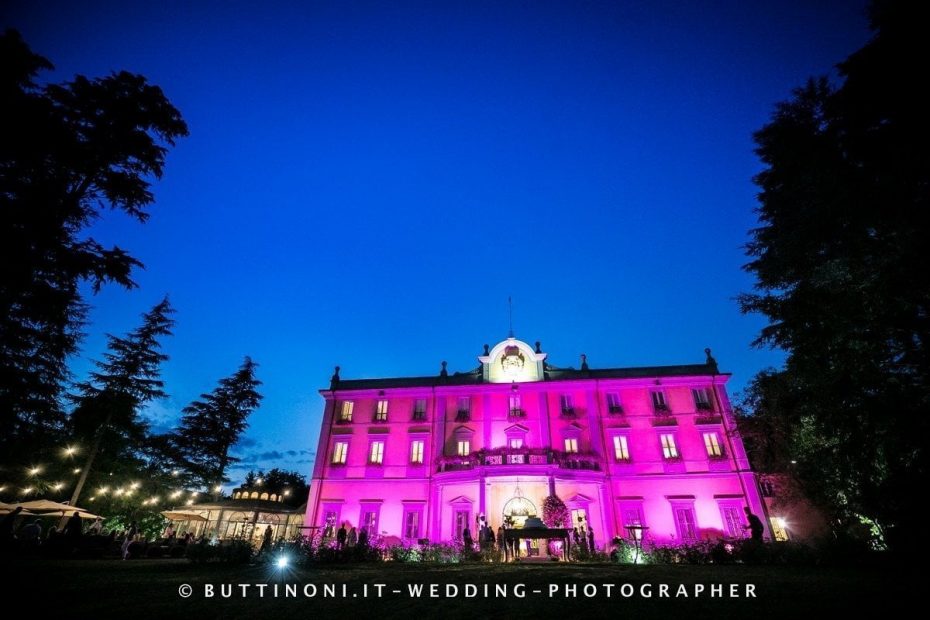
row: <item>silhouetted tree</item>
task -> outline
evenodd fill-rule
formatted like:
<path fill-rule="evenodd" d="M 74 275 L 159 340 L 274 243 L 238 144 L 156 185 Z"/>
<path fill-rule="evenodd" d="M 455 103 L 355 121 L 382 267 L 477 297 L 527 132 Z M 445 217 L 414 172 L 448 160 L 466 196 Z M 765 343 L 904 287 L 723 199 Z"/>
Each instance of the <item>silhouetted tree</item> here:
<path fill-rule="evenodd" d="M 90 446 L 82 472 L 72 498 L 72 504 L 76 504 L 96 458 L 103 447 L 110 462 L 125 466 L 128 460 L 138 460 L 148 438 L 148 425 L 139 415 L 144 405 L 154 400 L 166 397 L 160 374 L 161 364 L 169 358 L 161 350 L 161 338 L 170 335 L 174 321 L 169 317 L 173 312 L 166 297 L 143 316 L 143 324 L 124 337 L 108 336 L 108 348 L 103 360 L 96 362 L 97 370 L 90 373 L 90 379 L 78 385 L 78 393 L 74 398 L 76 405 L 70 420 L 74 435 Z"/>
<path fill-rule="evenodd" d="M 161 176 L 168 147 L 179 137 L 187 135 L 187 126 L 159 88 L 148 83 L 144 77 L 124 71 L 93 80 L 80 75 L 63 84 L 37 85 L 35 79 L 40 71 L 53 68 L 48 60 L 32 52 L 16 31 L 0 34 L 0 90 L 5 111 L 0 117 L 0 196 L 3 216 L 0 220 L 0 460 L 14 459 L 19 454 L 36 452 L 61 435 L 64 423 L 60 397 L 69 375 L 65 359 L 76 351 L 86 311 L 78 285 L 90 281 L 95 291 L 110 281 L 131 289 L 134 285 L 131 272 L 142 264 L 120 247 L 106 247 L 81 233 L 107 209 L 120 210 L 143 223 L 148 217 L 147 207 L 153 202 L 150 180 Z"/>
<path fill-rule="evenodd" d="M 235 373 L 221 380 L 212 392 L 204 394 L 184 409 L 179 428 L 172 435 L 180 465 L 187 470 L 193 483 L 205 487 L 212 487 L 227 480 L 225 476 L 227 468 L 239 460 L 228 453 L 248 426 L 247 418 L 259 405 L 262 397 L 256 389 L 262 384 L 255 376 L 256 364 L 247 356 L 243 363 Z"/>
<path fill-rule="evenodd" d="M 243 487 L 258 490 L 265 490 L 270 492 L 281 493 L 284 497 L 284 503 L 293 506 L 299 506 L 308 500 L 309 487 L 306 481 L 306 477 L 295 471 L 274 468 L 266 472 L 261 471 L 255 472 L 250 470 L 246 475 Z M 261 484 L 258 484 L 257 480 L 261 480 Z"/>
<path fill-rule="evenodd" d="M 927 216 L 930 204 L 930 99 L 920 77 L 930 69 L 930 40 L 922 29 L 923 19 L 908 2 L 878 2 L 872 7 L 873 40 L 838 66 L 843 83 L 833 87 L 826 78 L 814 79 L 777 107 L 773 120 L 754 136 L 765 168 L 755 179 L 760 188 L 759 227 L 752 231 L 747 269 L 756 276 L 756 292 L 741 296 L 742 310 L 762 313 L 770 318 L 757 343 L 783 348 L 789 355 L 778 382 L 789 391 L 765 389 L 753 407 L 772 429 L 786 424 L 787 450 L 779 450 L 781 460 L 789 453 L 797 462 L 795 472 L 812 498 L 827 506 L 838 521 L 868 519 L 884 527 L 890 543 L 926 540 L 921 528 L 920 490 L 928 487 L 928 412 L 930 405 L 928 350 L 930 339 L 930 228 Z M 775 377 L 762 377 L 758 387 L 771 387 Z"/>

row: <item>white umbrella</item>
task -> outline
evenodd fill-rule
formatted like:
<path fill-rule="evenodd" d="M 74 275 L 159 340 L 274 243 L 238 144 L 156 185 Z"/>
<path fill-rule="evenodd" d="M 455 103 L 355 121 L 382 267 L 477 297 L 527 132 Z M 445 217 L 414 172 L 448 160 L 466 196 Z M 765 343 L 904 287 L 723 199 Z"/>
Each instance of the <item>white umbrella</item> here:
<path fill-rule="evenodd" d="M 163 511 L 161 514 L 171 521 L 187 521 L 204 522 L 209 520 L 197 512 L 189 511 Z"/>
<path fill-rule="evenodd" d="M 78 512 L 82 518 L 95 519 L 99 517 L 82 508 L 48 500 L 34 500 L 29 502 L 25 502 L 20 504 L 24 509 L 36 513 L 50 513 L 61 512 L 63 517 L 65 513 Z"/>
<path fill-rule="evenodd" d="M 8 504 L 0 501 L 0 515 L 5 515 L 10 513 L 14 511 L 17 506 L 16 504 Z M 34 514 L 24 508 L 19 514 L 23 516 L 29 516 Z"/>

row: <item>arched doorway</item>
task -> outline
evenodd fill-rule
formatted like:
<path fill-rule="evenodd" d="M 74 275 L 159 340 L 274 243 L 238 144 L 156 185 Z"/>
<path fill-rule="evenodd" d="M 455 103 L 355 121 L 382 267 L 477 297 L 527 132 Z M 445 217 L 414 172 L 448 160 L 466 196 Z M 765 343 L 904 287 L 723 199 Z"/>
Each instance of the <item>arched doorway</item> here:
<path fill-rule="evenodd" d="M 535 506 L 531 501 L 524 497 L 521 489 L 518 485 L 514 491 L 513 497 L 504 504 L 502 515 L 504 524 L 510 528 L 522 528 L 527 518 L 537 516 L 537 511 Z"/>

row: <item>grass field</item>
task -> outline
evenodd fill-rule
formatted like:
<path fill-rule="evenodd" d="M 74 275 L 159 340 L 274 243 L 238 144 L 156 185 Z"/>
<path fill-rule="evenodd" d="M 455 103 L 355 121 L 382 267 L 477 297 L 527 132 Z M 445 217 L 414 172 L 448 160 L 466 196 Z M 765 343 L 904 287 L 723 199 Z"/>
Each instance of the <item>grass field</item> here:
<path fill-rule="evenodd" d="M 922 597 L 922 576 L 910 569 L 765 566 L 701 566 L 509 565 L 404 565 L 393 563 L 287 570 L 285 575 L 266 564 L 239 567 L 219 565 L 195 566 L 185 560 L 91 561 L 46 561 L 6 559 L 4 604 L 21 597 L 30 609 L 37 606 L 55 618 L 167 618 L 282 619 L 311 617 L 329 619 L 386 618 L 550 618 L 556 616 L 595 618 L 774 618 L 859 616 L 870 610 L 893 612 Z M 409 595 L 410 584 L 439 584 L 440 598 Z M 723 584 L 726 594 L 735 583 L 740 598 L 711 598 L 710 584 Z M 222 584 L 251 584 L 243 597 L 241 587 L 235 585 L 232 598 L 221 597 Z M 669 584 L 669 594 L 676 594 L 682 585 L 690 596 L 659 598 L 660 584 Z M 476 584 L 480 596 L 464 597 L 465 584 Z M 323 584 L 335 584 L 337 597 L 323 597 Z M 445 583 L 458 586 L 458 596 L 445 598 Z M 598 594 L 592 598 L 585 597 L 584 584 L 595 584 Z M 305 584 L 317 585 L 316 597 L 304 597 Z M 640 596 L 641 585 L 651 584 L 653 598 Z M 745 584 L 754 584 L 756 598 L 745 598 Z M 285 597 L 284 583 L 297 590 L 298 597 Z M 631 597 L 623 597 L 620 590 L 624 583 L 636 593 Z M 708 590 L 695 598 L 695 584 L 704 584 Z M 206 583 L 213 585 L 215 597 L 204 597 Z M 188 599 L 179 594 L 184 584 L 192 588 Z M 507 590 L 507 596 L 493 596 L 497 585 Z M 384 584 L 381 597 L 376 597 L 376 584 Z M 603 584 L 615 584 L 610 598 Z M 262 597 L 256 584 L 267 584 Z M 571 597 L 573 583 L 578 594 Z M 490 596 L 483 596 L 486 583 Z M 272 595 L 277 583 L 279 596 Z"/>

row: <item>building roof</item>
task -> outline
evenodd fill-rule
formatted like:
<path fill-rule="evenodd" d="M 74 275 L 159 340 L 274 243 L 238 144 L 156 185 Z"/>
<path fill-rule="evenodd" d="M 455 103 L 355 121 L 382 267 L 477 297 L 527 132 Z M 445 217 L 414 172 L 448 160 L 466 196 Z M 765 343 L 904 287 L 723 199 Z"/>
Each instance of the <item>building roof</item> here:
<path fill-rule="evenodd" d="M 731 373 L 719 373 L 715 362 L 699 364 L 618 368 L 589 369 L 557 368 L 546 364 L 544 375 L 546 381 L 562 381 L 596 379 L 618 379 L 681 376 L 726 375 Z M 335 379 L 330 389 L 341 390 L 381 389 L 409 387 L 428 387 L 477 385 L 485 383 L 480 367 L 469 372 L 430 376 L 363 379 Z"/>

